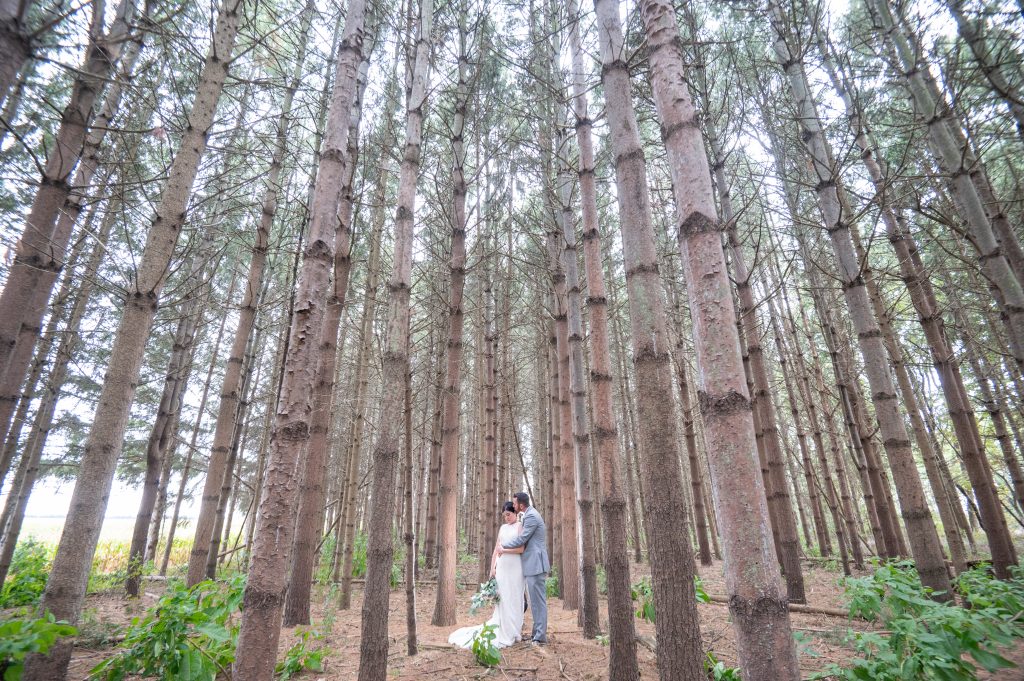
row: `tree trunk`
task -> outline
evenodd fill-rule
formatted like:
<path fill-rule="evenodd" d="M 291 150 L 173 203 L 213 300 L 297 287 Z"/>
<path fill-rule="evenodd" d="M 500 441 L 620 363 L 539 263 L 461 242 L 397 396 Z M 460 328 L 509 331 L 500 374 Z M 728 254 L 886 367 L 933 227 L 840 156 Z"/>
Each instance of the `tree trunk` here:
<path fill-rule="evenodd" d="M 977 184 L 988 181 L 978 176 L 981 171 L 976 158 L 953 121 L 951 112 L 944 102 L 937 101 L 927 78 L 927 66 L 921 63 L 920 51 L 914 51 L 915 39 L 909 28 L 904 32 L 897 23 L 887 0 L 870 0 L 868 6 L 892 47 L 892 60 L 903 78 L 917 113 L 926 123 L 929 143 L 934 157 L 948 175 L 950 192 L 958 209 L 965 221 L 973 243 L 978 250 L 980 269 L 1000 293 L 999 302 L 1012 352 L 1019 367 L 1024 366 L 1024 289 L 1006 254 L 1013 244 L 1005 243 L 1005 234 L 997 235 L 992 219 L 986 210 L 985 200 L 979 193 Z"/>
<path fill-rule="evenodd" d="M 836 64 L 835 54 L 826 39 L 819 32 L 818 39 L 819 48 L 824 58 L 824 63 L 834 87 L 844 102 L 848 118 L 865 167 L 868 171 L 877 192 L 876 198 L 887 234 L 899 261 L 901 276 L 907 287 L 930 349 L 960 449 L 966 458 L 973 459 L 983 456 L 981 445 L 976 436 L 976 425 L 972 426 L 974 415 L 970 403 L 963 400 L 964 391 L 955 356 L 950 348 L 943 329 L 941 316 L 933 304 L 933 296 L 929 295 L 927 276 L 917 265 L 917 247 L 901 212 L 892 208 L 886 195 L 887 183 L 883 157 L 878 153 L 851 81 Z M 946 516 L 950 511 L 946 495 L 936 489 L 936 497 L 954 564 L 959 573 L 963 568 L 965 559 L 962 542 L 954 524 Z M 909 400 L 914 396 L 901 387 L 912 416 L 914 412 L 909 406 Z M 926 448 L 919 444 L 927 463 Z M 915 436 L 920 428 L 915 424 Z"/>
<path fill-rule="evenodd" d="M 123 90 L 122 81 L 130 80 L 130 73 L 141 48 L 141 41 L 128 39 L 128 31 L 134 9 L 133 0 L 120 0 L 111 28 L 103 35 L 105 2 L 94 4 L 84 64 L 75 73 L 69 104 L 64 110 L 31 207 L 0 300 L 0 441 L 6 435 L 31 358 L 50 295 L 64 263 L 65 252 L 75 223 L 82 209 L 82 196 L 72 197 L 73 189 L 85 194 L 99 163 L 98 151 L 118 107 Z M 125 56 L 126 69 L 120 70 L 109 88 L 102 106 L 96 108 L 96 101 L 122 55 L 126 44 L 130 45 Z M 3 20 L 4 11 L 0 9 L 0 46 L 17 26 Z M 0 98 L 5 94 L 9 85 L 3 82 L 4 69 L 0 66 Z M 78 169 L 73 181 L 68 180 L 77 165 Z M 98 108 L 99 112 L 93 125 L 94 110 Z"/>
<path fill-rule="evenodd" d="M 166 368 L 164 386 L 155 421 L 148 440 L 146 450 L 146 467 L 144 475 L 142 496 L 133 531 L 129 552 L 128 572 L 125 587 L 128 597 L 138 597 L 148 535 L 158 492 L 160 478 L 170 441 L 175 437 L 174 429 L 191 368 L 195 334 L 198 324 L 196 299 L 185 300 L 180 310 L 179 323 L 173 337 L 173 349 Z M 203 266 L 196 263 L 191 269 L 189 277 L 204 280 Z M 205 297 L 201 289 L 193 292 L 194 296 Z M 198 288 L 205 288 L 205 283 Z"/>
<path fill-rule="evenodd" d="M 256 521 L 237 652 L 231 675 L 237 681 L 257 681 L 272 678 L 279 639 L 288 564 L 290 560 L 297 508 L 296 499 L 303 466 L 295 464 L 309 440 L 312 411 L 311 399 L 316 377 L 316 361 L 334 255 L 334 225 L 337 218 L 341 186 L 345 173 L 350 117 L 357 90 L 357 76 L 362 59 L 365 5 L 364 0 L 349 0 L 343 37 L 338 54 L 334 87 L 310 214 L 309 233 L 289 337 L 289 344 L 271 443 L 264 489 Z"/>
<path fill-rule="evenodd" d="M 595 0 L 608 122 L 611 135 L 622 236 L 639 413 L 638 417 L 646 518 L 655 602 L 658 612 L 656 621 L 658 671 L 663 678 L 700 679 L 702 650 L 692 582 L 694 566 L 689 540 L 677 523 L 683 515 L 679 493 L 682 483 L 679 461 L 666 322 L 647 184 L 646 165 L 631 97 L 630 82 L 617 4 L 602 0 Z M 646 5 L 642 12 L 649 20 L 652 8 Z M 668 10 L 674 28 L 674 15 Z"/>
<path fill-rule="evenodd" d="M 241 0 L 227 0 L 218 15 L 212 46 L 200 76 L 187 130 L 169 171 L 167 184 L 146 241 L 133 286 L 129 293 L 115 337 L 94 420 L 86 441 L 79 476 L 76 482 L 68 516 L 40 605 L 40 612 L 50 611 L 58 619 L 76 622 L 81 612 L 93 553 L 96 547 L 117 460 L 122 448 L 127 420 L 139 375 L 145 347 L 184 219 L 189 195 L 228 69 L 238 27 Z M 54 646 L 48 655 L 34 655 L 27 659 L 24 678 L 40 681 L 64 679 L 71 652 L 71 642 L 62 642 Z"/>
<path fill-rule="evenodd" d="M 215 427 L 214 435 L 186 579 L 187 585 L 193 585 L 205 578 L 209 549 L 213 536 L 220 491 L 226 474 L 231 438 L 234 431 L 239 400 L 243 357 L 250 340 L 257 315 L 259 294 L 266 266 L 270 234 L 277 211 L 281 186 L 280 175 L 288 145 L 287 136 L 292 117 L 292 104 L 301 76 L 306 42 L 300 41 L 299 53 L 296 58 L 295 69 L 285 90 L 277 122 L 274 152 L 271 159 L 263 195 L 261 216 L 257 229 L 239 313 L 239 319 L 223 380 Z M 308 24 L 308 8 L 301 19 L 304 26 Z M 301 36 L 308 31 L 300 31 Z"/>
<path fill-rule="evenodd" d="M 206 406 L 214 370 L 218 363 L 220 347 L 228 316 L 224 315 L 221 320 L 217 335 L 213 345 L 213 350 L 198 408 L 186 457 L 181 476 L 170 523 L 168 529 L 168 535 L 159 571 L 160 576 L 166 576 L 169 560 L 177 527 L 180 509 L 187 483 L 190 476 L 192 462 L 203 420 L 205 416 Z M 230 301 L 235 289 L 236 279 L 233 274 L 227 295 L 226 301 Z"/>
<path fill-rule="evenodd" d="M 3 584 L 9 570 L 24 518 L 25 510 L 38 474 L 39 464 L 52 423 L 56 408 L 79 337 L 79 331 L 97 279 L 97 274 L 114 221 L 114 213 L 109 213 L 101 223 L 92 251 L 80 277 L 75 279 L 73 268 L 68 271 L 58 301 L 71 291 L 62 290 L 74 281 L 79 281 L 74 302 L 67 317 L 40 399 L 30 430 L 22 451 L 22 457 L 8 495 L 0 521 L 0 537 L 4 538 L 0 552 L 0 584 Z M 40 346 L 40 365 L 44 364 L 49 351 L 48 347 Z M 60 315 L 54 314 L 54 323 Z"/>
<path fill-rule="evenodd" d="M 313 518 L 320 518 L 325 502 L 325 484 L 338 348 L 337 337 L 346 299 L 351 265 L 351 226 L 353 221 L 355 168 L 358 156 L 358 139 L 369 58 L 364 54 L 358 70 L 355 99 L 352 104 L 346 163 L 335 235 L 336 247 L 333 264 L 333 292 L 328 301 L 320 337 L 317 377 L 315 386 L 311 432 L 306 454 L 301 484 L 292 564 L 289 576 L 284 615 L 285 626 L 310 623 L 310 595 L 315 564 L 317 544 L 321 536 L 322 522 L 309 522 Z M 314 8 L 310 3 L 308 10 L 311 14 Z"/>
<path fill-rule="evenodd" d="M 691 305 L 699 382 L 698 393 L 706 437 L 715 444 L 715 455 L 709 457 L 726 555 L 726 587 L 730 595 L 730 611 L 734 619 L 740 663 L 746 677 L 754 678 L 798 679 L 797 661 L 778 569 L 772 559 L 767 502 L 757 467 L 750 399 L 746 393 L 735 316 L 721 238 L 722 225 L 717 218 L 711 178 L 686 79 L 681 41 L 672 5 L 658 0 L 641 0 L 640 11 L 650 48 L 652 87 L 668 156 L 678 217 L 678 243 Z M 628 240 L 624 239 L 627 278 L 631 268 Z M 652 554 L 652 565 L 661 562 Z M 664 477 L 664 468 L 656 476 Z"/>
<path fill-rule="evenodd" d="M 580 156 L 578 173 L 583 224 L 584 271 L 586 283 L 586 305 L 590 323 L 589 357 L 594 419 L 594 445 L 599 470 L 600 508 L 604 523 L 604 564 L 607 578 L 610 656 L 609 661 L 609 680 L 632 681 L 639 679 L 633 618 L 626 522 L 626 496 L 631 492 L 624 488 L 612 392 L 612 372 L 608 317 L 608 304 L 602 264 L 603 258 L 599 227 L 592 128 L 586 92 L 586 74 L 578 21 L 579 9 L 575 0 L 570 0 L 568 8 L 569 20 L 569 40 L 572 52 L 572 102 Z M 575 250 L 567 250 L 564 260 L 567 267 L 572 267 L 569 277 L 570 290 L 579 288 L 575 271 Z M 575 237 L 570 216 L 566 215 L 566 241 L 575 245 Z M 584 615 L 589 612 L 586 588 L 588 576 L 584 565 Z M 578 457 L 586 458 L 590 451 L 578 441 Z M 595 634 L 598 624 L 595 617 L 593 624 Z"/>
<path fill-rule="evenodd" d="M 746 347 L 754 386 L 751 407 L 758 416 L 763 434 L 762 440 L 771 483 L 766 481 L 769 509 L 774 520 L 778 553 L 787 585 L 787 597 L 790 602 L 806 603 L 806 599 L 801 563 L 801 549 L 797 533 L 792 503 L 789 497 L 775 407 L 771 397 L 768 373 L 760 340 L 762 331 L 757 320 L 751 274 L 747 268 L 740 242 L 727 179 L 725 175 L 725 158 L 712 123 L 708 120 L 706 127 L 714 162 L 715 184 L 723 214 L 724 224 L 735 274 L 734 279 L 740 304 L 739 318 Z"/>
<path fill-rule="evenodd" d="M 1003 72 L 1002 65 L 998 60 L 994 62 L 982 33 L 984 19 L 971 20 L 966 15 L 963 0 L 947 0 L 946 4 L 956 21 L 959 34 L 968 45 L 977 63 L 978 68 L 995 94 L 1004 101 L 1010 114 L 1016 123 L 1017 133 L 1024 141 L 1024 102 L 1015 88 L 1011 86 Z"/>
<path fill-rule="evenodd" d="M 566 296 L 567 346 L 567 364 L 569 384 L 569 403 L 573 437 L 574 468 L 570 469 L 573 477 L 577 511 L 574 515 L 579 536 L 576 548 L 578 566 L 576 575 L 579 581 L 577 591 L 578 623 L 586 638 L 593 638 L 599 631 L 596 573 L 596 541 L 593 522 L 593 498 L 591 480 L 591 448 L 584 374 L 582 310 L 581 305 L 574 216 L 570 200 L 572 185 L 567 159 L 569 136 L 564 133 L 560 147 L 557 194 L 560 210 L 556 217 L 556 223 L 561 229 L 559 256 Z"/>
<path fill-rule="evenodd" d="M 468 96 L 467 74 L 469 63 L 466 47 L 466 28 L 463 20 L 460 24 L 459 77 L 451 141 L 453 150 L 453 202 L 448 315 L 448 331 L 441 428 L 442 446 L 440 458 L 438 542 L 438 585 L 432 622 L 433 626 L 452 626 L 455 622 L 457 549 L 457 517 L 458 465 L 461 435 L 461 372 L 463 349 L 464 310 L 463 305 L 466 269 L 466 185 L 464 175 L 465 155 L 462 136 L 465 129 L 465 118 Z"/>
<path fill-rule="evenodd" d="M 405 552 L 404 578 L 405 582 L 407 645 L 407 654 L 411 656 L 418 653 L 416 614 L 416 556 L 414 530 L 413 491 L 413 459 L 412 455 L 413 443 L 412 431 L 413 427 L 412 400 L 412 374 L 407 374 L 404 398 L 404 448 L 405 462 L 404 467 L 405 489 L 404 499 L 405 515 L 405 530 L 404 534 Z"/>
<path fill-rule="evenodd" d="M 67 316 L 67 306 L 72 288 L 76 291 L 76 304 L 81 288 L 91 289 L 92 282 L 82 286 L 76 281 L 74 271 L 88 240 L 84 236 L 75 244 L 68 258 L 68 266 L 59 291 L 52 303 L 47 325 L 35 350 L 31 368 L 18 400 L 18 408 L 0 455 L 0 489 L 2 487 L 21 443 L 21 432 L 28 423 L 29 408 L 35 397 L 37 389 L 57 337 L 58 324 Z M 90 233 L 96 213 L 96 206 L 85 222 L 84 233 Z M 112 218 L 105 218 L 101 225 L 104 241 L 109 233 Z M 8 502 L 17 496 L 18 483 L 13 483 Z M 96 267 L 86 272 L 85 276 L 95 276 L 98 263 Z M 94 247 L 89 263 L 99 257 Z M 0 520 L 0 538 L 7 523 Z M 105 178 L 104 185 L 112 178 Z M 70 323 L 65 320 L 65 328 Z"/>
<path fill-rule="evenodd" d="M 847 304 L 858 338 L 881 436 L 895 481 L 916 567 L 924 584 L 934 589 L 940 599 L 950 598 L 950 585 L 936 529 L 927 505 L 889 369 L 877 322 L 872 311 L 850 235 L 851 215 L 844 208 L 828 144 L 821 128 L 815 104 L 810 93 L 801 58 L 796 56 L 787 39 L 790 29 L 781 10 L 774 3 L 771 8 L 773 26 L 776 36 L 774 46 L 777 57 L 787 74 L 793 98 L 799 110 L 799 122 L 806 150 L 811 160 L 817 183 L 818 202 L 833 246 Z"/>
<path fill-rule="evenodd" d="M 24 10 L 27 4 L 14 0 L 3 0 L 0 4 L 0 52 L 3 56 L 0 60 L 0 106 L 9 95 L 10 89 L 17 79 L 19 73 L 26 65 L 32 54 L 32 42 L 23 24 Z M 94 12 L 101 14 L 101 5 Z"/>
<path fill-rule="evenodd" d="M 413 240 L 413 221 L 422 139 L 422 126 L 428 86 L 430 39 L 433 17 L 433 0 L 422 0 L 414 63 L 407 100 L 406 137 L 400 174 L 395 227 L 393 270 L 389 288 L 390 292 L 388 321 L 384 346 L 382 383 L 383 393 L 378 422 L 380 426 L 373 453 L 373 477 L 369 510 L 370 523 L 367 550 L 367 570 L 361 621 L 359 681 L 382 681 L 386 675 L 388 645 L 388 614 L 389 586 L 393 554 L 391 519 L 395 501 L 395 478 L 398 455 L 398 432 L 405 381 L 409 371 L 410 298 Z"/>

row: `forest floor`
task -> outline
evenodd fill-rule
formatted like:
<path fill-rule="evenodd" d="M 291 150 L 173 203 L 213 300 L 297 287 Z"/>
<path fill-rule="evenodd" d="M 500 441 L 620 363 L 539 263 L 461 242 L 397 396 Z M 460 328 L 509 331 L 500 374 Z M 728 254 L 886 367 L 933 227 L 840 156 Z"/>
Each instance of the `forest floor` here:
<path fill-rule="evenodd" d="M 549 645 L 540 648 L 524 643 L 502 650 L 502 664 L 491 671 L 477 664 L 470 651 L 455 649 L 447 644 L 448 634 L 456 628 L 483 622 L 490 613 L 468 614 L 473 588 L 463 588 L 458 592 L 457 624 L 448 628 L 430 626 L 435 590 L 432 573 L 425 572 L 416 594 L 419 653 L 413 657 L 406 656 L 407 643 L 404 587 L 392 591 L 389 618 L 389 679 L 438 679 L 561 680 L 578 681 L 606 679 L 609 648 L 598 641 L 585 639 L 576 626 L 576 612 L 564 610 L 560 599 L 549 599 Z M 159 582 L 147 582 L 142 602 L 130 603 L 117 592 L 89 595 L 69 679 L 85 679 L 90 669 L 117 650 L 109 641 L 125 625 L 155 602 L 164 586 Z M 331 652 L 321 673 L 306 672 L 298 678 L 328 681 L 355 679 L 358 664 L 362 591 L 357 583 L 351 609 L 343 611 L 331 608 L 333 599 L 327 589 L 318 590 L 314 597 L 312 629 L 326 633 L 325 643 Z M 854 655 L 843 643 L 850 629 L 869 630 L 870 624 L 830 615 L 794 613 L 790 615 L 800 655 L 801 676 L 805 678 Z M 735 639 L 725 604 L 698 604 L 704 647 L 729 666 L 737 664 Z M 808 605 L 819 608 L 844 608 L 839 573 L 807 565 L 805 581 Z M 699 569 L 706 592 L 714 597 L 726 595 L 721 561 Z M 655 654 L 643 641 L 637 648 L 642 678 L 657 678 Z M 282 633 L 279 657 L 298 640 L 299 629 L 288 628 Z M 637 634 L 645 641 L 654 642 L 654 625 L 635 618 Z M 476 564 L 460 564 L 460 584 L 474 584 Z M 632 564 L 630 573 L 633 583 L 650 574 L 647 564 Z M 1024 679 L 1019 668 L 990 677 L 1006 681 Z M 607 630 L 606 598 L 601 598 L 601 628 Z M 1024 663 L 1024 645 L 1009 654 L 1019 664 Z M 523 630 L 528 632 L 531 626 L 529 612 Z"/>

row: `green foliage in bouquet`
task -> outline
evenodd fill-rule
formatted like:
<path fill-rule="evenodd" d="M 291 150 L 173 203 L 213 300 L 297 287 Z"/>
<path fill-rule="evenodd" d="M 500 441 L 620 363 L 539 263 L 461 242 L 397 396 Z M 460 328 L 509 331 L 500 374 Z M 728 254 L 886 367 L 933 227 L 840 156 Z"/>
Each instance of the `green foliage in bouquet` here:
<path fill-rule="evenodd" d="M 480 608 L 491 604 L 497 604 L 500 600 L 496 580 L 495 578 L 491 578 L 486 583 L 482 583 L 478 592 L 471 597 L 470 614 L 475 614 Z"/>

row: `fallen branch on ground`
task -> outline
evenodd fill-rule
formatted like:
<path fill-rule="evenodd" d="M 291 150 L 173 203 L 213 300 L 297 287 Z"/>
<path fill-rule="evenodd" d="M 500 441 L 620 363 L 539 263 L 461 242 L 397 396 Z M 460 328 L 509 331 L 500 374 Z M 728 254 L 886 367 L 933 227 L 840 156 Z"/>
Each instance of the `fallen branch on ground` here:
<path fill-rule="evenodd" d="M 809 614 L 818 614 L 836 617 L 849 618 L 850 614 L 848 610 L 835 608 L 820 607 L 791 603 L 788 606 L 790 612 Z M 713 595 L 709 595 L 709 599 L 713 603 L 724 605 L 729 605 L 729 598 L 723 596 Z"/>

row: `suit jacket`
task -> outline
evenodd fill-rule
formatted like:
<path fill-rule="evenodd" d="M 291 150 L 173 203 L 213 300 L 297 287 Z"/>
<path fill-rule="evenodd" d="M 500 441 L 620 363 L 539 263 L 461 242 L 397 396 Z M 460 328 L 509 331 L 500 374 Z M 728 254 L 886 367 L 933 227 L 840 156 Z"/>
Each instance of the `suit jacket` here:
<path fill-rule="evenodd" d="M 522 564 L 524 577 L 550 572 L 550 562 L 546 545 L 546 527 L 543 519 L 537 510 L 531 505 L 524 514 L 522 533 L 514 539 L 503 544 L 504 548 L 510 549 L 525 546 L 522 556 Z"/>

